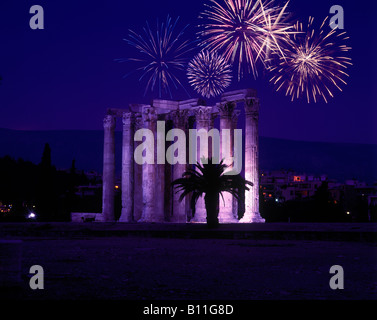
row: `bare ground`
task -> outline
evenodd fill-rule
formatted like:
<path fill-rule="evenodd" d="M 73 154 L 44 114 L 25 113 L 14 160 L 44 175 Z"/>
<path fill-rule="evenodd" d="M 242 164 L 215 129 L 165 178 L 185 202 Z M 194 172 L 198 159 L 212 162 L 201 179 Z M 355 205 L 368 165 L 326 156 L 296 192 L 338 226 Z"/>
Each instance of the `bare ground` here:
<path fill-rule="evenodd" d="M 22 272 L 22 288 L 17 290 L 0 290 L 0 299 L 30 299 L 34 300 L 57 299 L 83 300 L 96 299 L 176 299 L 180 300 L 199 299 L 243 299 L 377 299 L 377 244 L 372 242 L 285 240 L 178 239 L 134 237 L 61 237 L 57 238 L 25 237 L 23 241 Z M 45 290 L 30 290 L 29 285 L 29 267 L 36 264 L 43 266 L 45 275 Z M 332 290 L 328 284 L 332 275 L 328 271 L 332 265 L 341 265 L 344 270 L 344 290 Z"/>

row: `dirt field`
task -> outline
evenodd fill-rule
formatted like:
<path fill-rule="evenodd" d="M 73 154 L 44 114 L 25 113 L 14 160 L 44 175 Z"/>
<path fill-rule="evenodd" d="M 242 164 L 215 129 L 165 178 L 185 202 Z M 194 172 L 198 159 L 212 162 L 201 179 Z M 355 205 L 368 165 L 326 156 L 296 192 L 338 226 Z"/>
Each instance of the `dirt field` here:
<path fill-rule="evenodd" d="M 377 244 L 368 242 L 286 240 L 179 239 L 134 237 L 95 237 L 79 238 L 65 237 L 53 238 L 27 237 L 22 239 L 22 290 L 1 290 L 0 299 L 30 299 L 35 300 L 54 299 L 139 299 L 227 299 L 377 299 Z M 29 285 L 29 268 L 33 265 L 40 265 L 44 268 L 45 290 L 30 290 Z M 341 265 L 344 270 L 344 290 L 332 290 L 328 284 L 332 275 L 328 271 L 332 265 Z"/>

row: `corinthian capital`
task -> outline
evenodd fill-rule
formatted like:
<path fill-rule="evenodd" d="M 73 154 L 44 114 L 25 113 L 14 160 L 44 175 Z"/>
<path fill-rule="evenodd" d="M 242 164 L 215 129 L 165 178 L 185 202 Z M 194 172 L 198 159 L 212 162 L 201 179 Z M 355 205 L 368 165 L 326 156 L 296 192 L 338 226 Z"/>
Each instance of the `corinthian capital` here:
<path fill-rule="evenodd" d="M 245 115 L 248 116 L 258 117 L 259 113 L 259 99 L 255 97 L 248 97 L 250 98 L 245 98 L 244 109 L 245 107 Z"/>
<path fill-rule="evenodd" d="M 186 109 L 182 110 L 176 109 L 178 110 L 171 111 L 170 114 L 172 120 L 174 125 L 176 128 L 180 128 L 182 129 L 188 126 L 188 122 L 189 110 Z"/>
<path fill-rule="evenodd" d="M 115 128 L 116 122 L 115 116 L 111 115 L 106 115 L 103 121 L 103 124 L 104 128 L 108 128 L 113 129 Z"/>
<path fill-rule="evenodd" d="M 144 107 L 142 111 L 142 118 L 144 122 L 153 122 L 157 120 L 157 114 L 154 107 Z"/>
<path fill-rule="evenodd" d="M 234 112 L 236 107 L 236 103 L 234 102 L 224 102 L 226 103 L 222 103 L 219 105 L 220 117 L 223 118 L 232 118 Z"/>
<path fill-rule="evenodd" d="M 134 126 L 135 130 L 141 129 L 142 127 L 142 117 L 141 113 L 135 113 L 135 115 Z"/>
<path fill-rule="evenodd" d="M 123 125 L 127 127 L 128 127 L 134 124 L 135 117 L 134 113 L 130 112 L 123 112 L 122 119 Z"/>
<path fill-rule="evenodd" d="M 208 121 L 213 120 L 213 117 L 212 112 L 213 108 L 211 107 L 204 106 L 194 107 L 195 116 L 197 121 Z"/>

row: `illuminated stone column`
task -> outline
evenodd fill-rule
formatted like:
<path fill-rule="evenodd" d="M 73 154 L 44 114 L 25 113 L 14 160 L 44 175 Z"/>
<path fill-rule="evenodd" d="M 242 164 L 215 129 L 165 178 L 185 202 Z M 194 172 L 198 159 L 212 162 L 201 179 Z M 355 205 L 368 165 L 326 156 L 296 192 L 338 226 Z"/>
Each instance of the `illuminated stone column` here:
<path fill-rule="evenodd" d="M 173 176 L 173 166 L 167 159 L 167 149 L 175 142 L 166 141 L 165 149 L 165 153 L 164 176 L 164 192 L 163 190 L 164 198 L 164 215 L 166 221 L 172 221 L 173 209 L 173 195 L 174 187 L 172 186 Z M 174 127 L 173 122 L 170 115 L 167 117 L 165 130 L 166 133 L 170 131 Z"/>
<path fill-rule="evenodd" d="M 156 119 L 161 123 L 165 123 L 154 131 L 155 143 L 154 154 L 155 152 L 155 193 L 156 195 L 155 200 L 155 204 L 154 221 L 162 222 L 166 222 L 165 213 L 165 199 L 164 195 L 165 191 L 165 173 L 166 151 L 165 144 L 166 136 L 165 125 L 166 127 L 165 116 L 167 115 L 161 114 Z M 159 162 L 158 155 L 159 153 L 164 156 L 159 160 L 164 160 Z M 161 132 L 156 132 L 159 130 Z"/>
<path fill-rule="evenodd" d="M 260 223 L 266 221 L 261 218 L 259 211 L 259 185 L 258 162 L 258 130 L 259 108 L 259 99 L 255 97 L 250 97 L 244 99 L 245 117 L 245 179 L 253 183 L 253 186 L 249 186 L 249 191 L 245 191 L 245 212 L 243 218 L 239 221 L 242 223 Z"/>
<path fill-rule="evenodd" d="M 144 163 L 142 166 L 142 179 L 143 205 L 142 216 L 139 222 L 155 222 L 161 220 L 157 218 L 156 211 L 156 169 L 155 158 L 153 164 Z M 154 140 L 156 139 L 156 127 L 157 115 L 153 107 L 144 107 L 142 113 L 143 127 L 152 131 L 154 135 Z M 155 142 L 153 140 L 154 148 L 156 147 Z M 154 149 L 153 152 L 154 155 Z"/>
<path fill-rule="evenodd" d="M 241 113 L 241 111 L 239 110 L 234 110 L 232 117 L 232 126 L 233 136 L 234 134 L 234 130 L 237 129 L 238 129 L 238 119 Z M 239 205 L 238 201 L 234 196 L 233 198 L 233 216 L 237 221 L 238 223 L 238 209 Z M 233 147 L 233 156 L 234 154 L 234 145 Z M 243 156 L 243 152 L 241 152 L 241 157 Z M 242 164 L 242 160 L 240 163 Z M 242 151 L 242 146 L 241 149 Z M 233 141 L 234 143 L 234 140 Z"/>
<path fill-rule="evenodd" d="M 214 116 L 212 113 L 213 108 L 205 106 L 199 106 L 194 109 L 196 121 L 196 130 L 204 129 L 208 131 L 214 128 Z M 205 206 L 204 195 L 198 199 L 195 209 L 195 214 L 191 222 L 197 222 L 206 223 L 206 210 Z M 206 149 L 204 151 L 205 145 L 200 143 L 197 147 L 197 162 L 202 163 L 200 156 L 201 154 L 205 153 Z M 208 157 L 212 157 L 211 150 L 211 146 L 208 142 Z"/>
<path fill-rule="evenodd" d="M 116 123 L 116 118 L 112 115 L 106 115 L 103 122 L 104 128 L 104 135 L 103 176 L 103 190 L 102 207 L 103 221 L 114 221 L 115 219 L 114 211 L 115 179 L 115 150 L 114 131 Z"/>
<path fill-rule="evenodd" d="M 133 205 L 133 220 L 138 221 L 142 218 L 143 204 L 143 186 L 142 182 L 143 180 L 142 176 L 143 170 L 142 165 L 138 164 L 134 159 L 134 150 L 132 152 L 133 162 L 134 170 L 133 168 L 134 174 L 134 182 Z M 141 113 L 135 113 L 134 130 L 135 132 L 142 128 L 142 118 Z M 140 142 L 133 141 L 134 148 L 135 149 Z"/>
<path fill-rule="evenodd" d="M 188 194 L 190 195 L 187 195 L 185 200 L 186 202 L 186 207 L 187 217 L 188 221 L 191 221 L 193 217 L 194 211 L 195 208 L 192 208 L 191 204 L 192 194 Z M 190 138 L 191 137 L 187 136 L 186 141 L 186 160 L 187 165 L 186 168 L 189 169 L 193 169 L 193 164 L 190 163 Z M 187 126 L 188 124 L 188 130 L 193 129 L 195 129 L 195 116 L 191 114 L 188 118 Z"/>
<path fill-rule="evenodd" d="M 221 103 L 219 107 L 220 113 L 220 146 L 221 158 L 228 167 L 226 171 L 232 170 L 233 166 L 233 162 L 232 158 L 234 155 L 234 139 L 233 120 L 234 112 L 237 104 L 233 102 Z M 223 197 L 220 196 L 219 205 L 219 223 L 237 223 L 239 219 L 236 219 L 234 215 L 233 204 L 233 195 L 227 192 L 223 192 L 222 195 Z M 229 131 L 229 135 L 225 136 L 230 138 L 225 140 L 223 135 L 224 131 Z"/>
<path fill-rule="evenodd" d="M 129 112 L 124 112 L 122 120 L 123 122 L 123 132 L 122 155 L 122 208 L 121 215 L 119 219 L 120 222 L 131 222 L 133 219 L 133 208 L 134 200 L 133 202 L 134 190 L 134 159 L 133 155 L 134 149 L 134 117 L 133 113 Z"/>
<path fill-rule="evenodd" d="M 189 197 L 185 197 L 182 201 L 179 201 L 180 193 L 177 193 L 176 190 L 173 190 L 173 213 L 171 218 L 171 222 L 178 223 L 186 223 L 187 221 L 186 202 Z M 174 128 L 183 130 L 187 137 L 188 117 L 188 110 L 176 110 L 171 112 L 171 117 L 173 121 Z M 173 181 L 177 179 L 182 178 L 183 173 L 186 171 L 186 163 L 183 164 L 177 163 L 173 165 Z"/>

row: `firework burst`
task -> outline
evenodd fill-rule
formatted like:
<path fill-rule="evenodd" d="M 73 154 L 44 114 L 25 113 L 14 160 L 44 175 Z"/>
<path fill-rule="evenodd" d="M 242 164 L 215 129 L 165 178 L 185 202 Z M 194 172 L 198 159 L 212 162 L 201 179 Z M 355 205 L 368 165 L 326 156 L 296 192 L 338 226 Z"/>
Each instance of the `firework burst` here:
<path fill-rule="evenodd" d="M 148 22 L 143 29 L 144 33 L 140 34 L 130 29 L 128 38 L 124 40 L 130 45 L 138 50 L 140 54 L 140 58 L 133 58 L 115 59 L 119 62 L 131 61 L 139 63 L 141 66 L 134 71 L 140 71 L 141 75 L 139 81 L 146 79 L 147 81 L 144 95 L 149 90 L 153 91 L 158 87 L 159 98 L 164 93 L 168 94 L 172 97 L 170 86 L 174 86 L 176 90 L 179 86 L 185 89 L 175 73 L 185 72 L 187 65 L 187 53 L 193 49 L 192 42 L 182 39 L 187 26 L 181 31 L 176 31 L 176 26 L 178 22 L 179 18 L 174 21 L 168 16 L 165 23 L 159 24 L 157 20 L 156 30 L 152 30 Z"/>
<path fill-rule="evenodd" d="M 305 32 L 302 23 L 297 22 L 295 29 L 299 32 L 294 35 L 284 50 L 284 55 L 276 66 L 269 68 L 275 73 L 270 80 L 277 88 L 276 90 L 285 89 L 285 94 L 291 96 L 293 100 L 302 96 L 306 96 L 308 103 L 312 100 L 316 103 L 320 96 L 327 103 L 328 97 L 333 97 L 333 90 L 336 89 L 342 91 L 341 84 L 346 85 L 344 78 L 348 77 L 346 70 L 348 65 L 352 65 L 351 58 L 344 56 L 351 48 L 344 44 L 343 41 L 349 38 L 344 31 L 342 32 L 337 29 L 331 29 L 326 23 L 327 17 L 323 22 L 317 34 L 313 26 L 313 18 L 310 16 L 306 31 Z M 324 29 L 325 24 L 331 30 L 327 33 Z"/>
<path fill-rule="evenodd" d="M 207 22 L 201 25 L 202 30 L 198 33 L 203 39 L 202 44 L 205 48 L 218 51 L 222 53 L 227 61 L 232 64 L 238 60 L 238 81 L 242 77 L 245 70 L 256 78 L 257 74 L 257 70 L 256 66 L 258 59 L 265 66 L 270 55 L 276 53 L 283 55 L 282 44 L 287 38 L 287 34 L 293 33 L 292 26 L 287 21 L 287 14 L 286 10 L 288 2 L 283 6 L 275 5 L 274 0 L 225 0 L 223 5 L 215 0 L 210 0 L 211 4 L 207 5 L 207 9 L 199 16 Z"/>
<path fill-rule="evenodd" d="M 205 50 L 196 55 L 188 64 L 187 75 L 190 83 L 198 93 L 207 98 L 218 96 L 230 85 L 232 77 L 232 71 L 231 67 L 221 55 L 214 51 L 210 52 Z"/>

